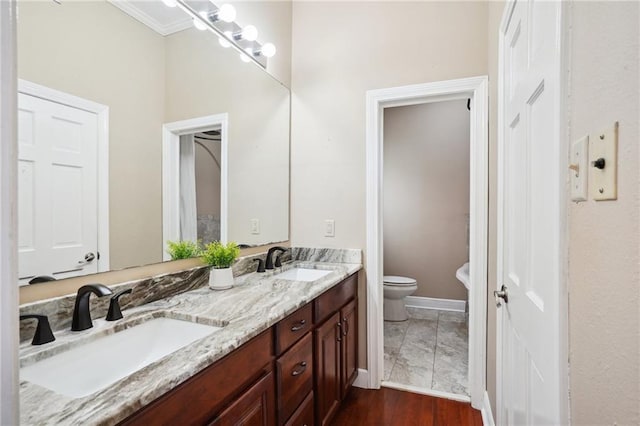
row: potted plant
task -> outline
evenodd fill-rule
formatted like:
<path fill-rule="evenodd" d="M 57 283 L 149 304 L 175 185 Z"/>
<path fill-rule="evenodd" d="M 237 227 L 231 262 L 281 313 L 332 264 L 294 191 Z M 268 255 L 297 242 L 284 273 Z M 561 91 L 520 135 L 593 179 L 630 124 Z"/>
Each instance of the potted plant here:
<path fill-rule="evenodd" d="M 230 242 L 225 245 L 218 241 L 214 241 L 206 245 L 202 253 L 202 259 L 206 264 L 211 266 L 209 281 L 210 288 L 217 290 L 221 290 L 231 288 L 234 282 L 231 266 L 239 255 L 240 251 L 236 243 Z"/>
<path fill-rule="evenodd" d="M 199 242 L 187 241 L 167 241 L 167 253 L 171 256 L 172 260 L 186 259 L 200 256 L 200 249 Z"/>

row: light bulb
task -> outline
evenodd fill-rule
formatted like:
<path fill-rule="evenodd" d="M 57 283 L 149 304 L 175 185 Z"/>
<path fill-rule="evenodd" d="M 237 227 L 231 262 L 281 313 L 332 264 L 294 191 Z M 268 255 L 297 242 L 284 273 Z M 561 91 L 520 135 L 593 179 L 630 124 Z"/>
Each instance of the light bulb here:
<path fill-rule="evenodd" d="M 219 43 L 222 47 L 227 48 L 231 46 L 231 43 L 227 40 L 232 38 L 232 32 L 230 31 L 225 31 L 224 33 L 225 37 L 219 37 L 218 39 Z"/>
<path fill-rule="evenodd" d="M 202 31 L 207 29 L 207 25 L 200 20 L 194 17 L 193 19 L 193 23 L 194 25 L 197 29 Z M 200 12 L 199 15 L 203 17 L 205 19 L 207 19 L 207 13 L 205 12 Z"/>
<path fill-rule="evenodd" d="M 248 26 L 244 27 L 241 34 L 243 39 L 250 41 L 255 41 L 258 37 L 258 31 L 256 27 L 252 25 L 246 25 Z"/>
<path fill-rule="evenodd" d="M 224 3 L 226 4 L 222 4 L 217 13 L 217 15 L 219 19 L 229 23 L 235 20 L 236 16 L 236 11 L 234 7 L 230 4 Z"/>
<path fill-rule="evenodd" d="M 177 4 L 176 0 L 162 0 L 164 4 L 168 7 L 172 7 L 172 8 L 177 6 Z"/>
<path fill-rule="evenodd" d="M 261 54 L 268 58 L 273 57 L 276 53 L 276 47 L 271 43 L 267 43 L 262 46 L 262 47 L 260 51 Z"/>

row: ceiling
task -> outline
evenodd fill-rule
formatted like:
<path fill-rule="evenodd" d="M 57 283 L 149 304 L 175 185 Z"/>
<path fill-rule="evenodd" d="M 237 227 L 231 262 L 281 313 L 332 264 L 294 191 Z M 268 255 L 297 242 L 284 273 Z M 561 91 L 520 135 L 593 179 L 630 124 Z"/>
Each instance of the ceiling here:
<path fill-rule="evenodd" d="M 135 19 L 146 25 L 158 33 L 164 36 L 180 31 L 184 30 L 192 26 L 192 19 L 183 11 L 177 7 L 169 8 L 160 0 L 133 1 L 131 0 L 106 0 L 110 3 Z"/>

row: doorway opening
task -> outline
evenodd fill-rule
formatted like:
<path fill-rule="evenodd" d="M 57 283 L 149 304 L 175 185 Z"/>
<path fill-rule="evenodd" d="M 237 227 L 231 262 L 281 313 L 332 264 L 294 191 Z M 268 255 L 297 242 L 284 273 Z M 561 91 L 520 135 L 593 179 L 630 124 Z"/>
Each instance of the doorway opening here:
<path fill-rule="evenodd" d="M 200 241 L 204 244 L 214 241 L 227 242 L 227 187 L 228 117 L 226 113 L 165 124 L 163 128 L 163 242 L 165 248 L 168 241 Z M 171 260 L 166 250 L 163 252 L 164 260 Z"/>
<path fill-rule="evenodd" d="M 466 311 L 469 255 L 469 177 L 470 113 L 466 98 L 407 106 L 392 107 L 384 109 L 383 154 L 383 188 L 384 196 L 383 251 L 384 384 L 411 386 L 427 391 L 441 392 L 468 398 L 468 324 Z"/>
<path fill-rule="evenodd" d="M 382 385 L 471 402 L 475 408 L 482 408 L 485 393 L 486 347 L 487 238 L 488 182 L 487 76 L 376 90 L 367 92 L 367 243 L 366 264 L 367 286 L 367 371 L 361 371 L 359 383 L 369 388 L 378 388 Z M 385 111 L 391 108 L 416 106 L 454 101 L 465 103 L 469 100 L 469 163 L 469 195 L 468 200 L 469 216 L 468 281 L 469 285 L 468 332 L 468 395 L 409 385 L 385 380 L 384 356 L 383 285 L 385 274 L 384 239 L 385 191 L 384 161 L 385 153 Z M 424 250 L 424 245 L 419 245 L 415 250 Z M 437 157 L 425 161 L 440 161 Z"/>

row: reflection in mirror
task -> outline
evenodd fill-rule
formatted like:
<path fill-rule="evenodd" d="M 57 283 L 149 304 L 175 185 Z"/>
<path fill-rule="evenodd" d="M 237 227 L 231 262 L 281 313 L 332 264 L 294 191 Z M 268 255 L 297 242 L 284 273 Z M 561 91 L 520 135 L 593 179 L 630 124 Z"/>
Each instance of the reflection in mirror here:
<path fill-rule="evenodd" d="M 176 184 L 187 171 L 192 183 L 176 185 L 172 194 L 178 206 L 181 197 L 189 201 L 175 214 L 179 228 L 171 239 L 226 239 L 250 246 L 288 240 L 289 134 L 289 90 L 255 64 L 242 64 L 236 51 L 221 48 L 216 34 L 194 29 L 191 18 L 178 8 L 168 9 L 160 2 L 127 2 L 145 8 L 145 12 L 163 25 L 144 25 L 107 1 L 28 2 L 18 2 L 19 150 L 19 264 L 21 285 L 44 274 L 58 279 L 158 262 L 166 258 L 167 217 L 163 217 L 163 196 L 167 190 L 163 158 L 167 124 L 222 115 L 228 116 L 227 132 L 215 127 L 184 133 L 173 133 L 178 141 L 172 149 Z M 157 28 L 174 28 L 160 35 Z M 227 153 L 221 143 L 226 137 Z"/>

